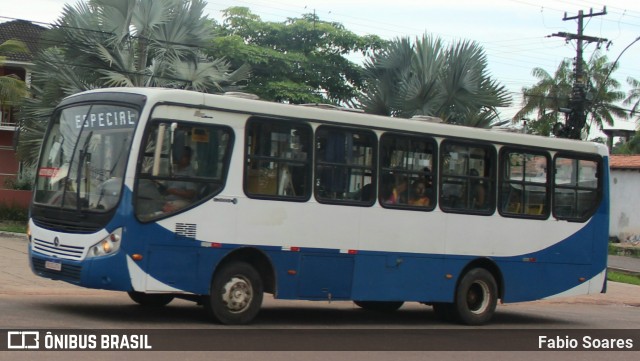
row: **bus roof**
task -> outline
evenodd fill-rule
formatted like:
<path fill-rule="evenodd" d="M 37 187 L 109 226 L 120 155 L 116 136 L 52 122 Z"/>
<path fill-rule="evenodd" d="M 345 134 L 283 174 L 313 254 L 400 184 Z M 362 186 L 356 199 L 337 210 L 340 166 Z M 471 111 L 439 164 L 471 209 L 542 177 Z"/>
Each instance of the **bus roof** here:
<path fill-rule="evenodd" d="M 411 119 L 390 117 L 351 111 L 338 111 L 324 107 L 314 107 L 286 104 L 253 99 L 249 97 L 228 96 L 203 93 L 193 91 L 164 88 L 140 88 L 130 87 L 128 88 L 108 88 L 91 90 L 73 95 L 65 99 L 72 102 L 75 97 L 91 93 L 132 93 L 146 96 L 149 104 L 166 103 L 179 103 L 220 110 L 225 110 L 252 115 L 258 115 L 291 119 L 312 120 L 350 126 L 364 126 L 379 129 L 430 134 L 434 136 L 453 137 L 465 139 L 481 140 L 501 144 L 515 144 L 541 148 L 573 151 L 599 154 L 605 157 L 609 152 L 606 145 L 593 142 L 547 137 L 517 133 L 494 131 L 487 129 L 462 126 Z"/>

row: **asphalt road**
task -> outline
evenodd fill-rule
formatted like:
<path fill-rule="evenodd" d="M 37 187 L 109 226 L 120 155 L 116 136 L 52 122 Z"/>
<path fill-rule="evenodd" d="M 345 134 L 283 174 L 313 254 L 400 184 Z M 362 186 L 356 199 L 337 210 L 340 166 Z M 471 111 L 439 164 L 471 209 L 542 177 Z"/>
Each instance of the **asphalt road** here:
<path fill-rule="evenodd" d="M 350 359 L 359 360 L 421 360 L 433 356 L 437 359 L 466 359 L 472 355 L 475 360 L 488 360 L 496 357 L 527 360 L 541 357 L 566 360 L 600 359 L 609 356 L 601 352 L 488 352 L 437 352 L 407 351 L 399 352 L 365 351 L 367 341 L 376 349 L 380 349 L 380 344 L 403 332 L 434 339 L 434 330 L 440 334 L 436 339 L 445 343 L 471 335 L 469 327 L 444 323 L 435 319 L 431 308 L 418 304 L 407 304 L 394 314 L 379 314 L 363 311 L 349 302 L 334 302 L 282 301 L 266 297 L 262 310 L 253 324 L 242 328 L 222 326 L 208 321 L 201 308 L 191 302 L 179 300 L 162 309 L 144 309 L 133 304 L 125 293 L 86 289 L 37 277 L 29 271 L 25 238 L 0 234 L 0 316 L 2 329 L 83 329 L 102 330 L 107 329 L 149 331 L 158 329 L 205 333 L 212 332 L 214 337 L 232 343 L 238 331 L 247 330 L 280 343 L 284 350 L 291 350 L 280 333 L 294 330 L 292 341 L 317 337 L 319 331 L 339 331 L 341 337 L 329 339 L 326 352 L 288 352 L 275 350 L 268 353 L 236 349 L 223 352 L 138 352 L 133 355 L 140 360 L 176 359 L 195 360 L 203 359 L 234 360 L 258 359 L 262 361 L 281 360 L 285 357 L 308 360 Z M 509 342 L 517 332 L 551 333 L 555 330 L 573 330 L 615 336 L 622 330 L 637 335 L 640 322 L 640 287 L 609 282 L 608 293 L 525 303 L 500 305 L 492 324 L 471 330 L 483 332 L 479 336 L 495 334 L 498 342 Z M 68 352 L 0 352 L 0 360 L 63 360 L 69 360 Z M 93 360 L 110 360 L 126 353 L 94 352 L 73 352 L 72 357 L 89 357 Z M 616 360 L 638 359 L 639 352 L 615 352 Z M 354 345 L 355 351 L 336 352 L 343 343 Z M 317 351 L 322 348 L 317 342 L 308 348 Z M 402 349 L 402 342 L 393 345 Z M 417 345 L 406 343 L 409 349 Z"/>

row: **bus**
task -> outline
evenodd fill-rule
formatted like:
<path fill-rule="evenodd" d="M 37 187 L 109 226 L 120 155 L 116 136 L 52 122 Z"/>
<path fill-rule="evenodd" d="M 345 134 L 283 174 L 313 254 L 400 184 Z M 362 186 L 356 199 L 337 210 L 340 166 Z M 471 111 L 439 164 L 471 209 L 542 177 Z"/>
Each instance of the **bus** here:
<path fill-rule="evenodd" d="M 601 144 L 450 125 L 418 119 L 391 118 L 335 108 L 274 103 L 235 94 L 217 95 L 181 90 L 153 88 L 112 88 L 88 91 L 65 98 L 53 112 L 41 149 L 29 219 L 29 263 L 35 275 L 90 288 L 125 291 L 136 304 L 162 307 L 177 298 L 198 302 L 212 320 L 225 324 L 249 324 L 259 313 L 265 292 L 283 300 L 352 301 L 364 310 L 393 312 L 409 301 L 432 306 L 436 317 L 473 326 L 489 322 L 499 303 L 521 302 L 563 296 L 605 292 L 609 215 L 608 148 Z"/>

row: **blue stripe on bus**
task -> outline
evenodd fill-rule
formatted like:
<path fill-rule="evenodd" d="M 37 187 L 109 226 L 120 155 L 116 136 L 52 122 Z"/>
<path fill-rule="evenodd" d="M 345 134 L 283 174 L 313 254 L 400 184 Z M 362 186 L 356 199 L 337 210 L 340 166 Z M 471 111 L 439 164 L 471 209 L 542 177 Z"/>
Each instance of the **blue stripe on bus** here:
<path fill-rule="evenodd" d="M 469 263 L 479 258 L 485 258 L 496 264 L 502 275 L 504 284 L 503 302 L 515 302 L 535 300 L 551 296 L 580 285 L 582 279 L 588 280 L 606 270 L 608 232 L 608 195 L 604 194 L 604 199 L 595 215 L 576 233 L 566 239 L 543 250 L 517 256 L 503 257 L 426 254 L 358 250 L 356 254 L 343 253 L 338 249 L 300 247 L 299 252 L 285 251 L 279 246 L 254 246 L 269 257 L 276 271 L 277 299 L 320 299 L 395 300 L 433 302 L 449 302 L 453 300 L 457 280 Z M 85 287 L 131 291 L 131 278 L 127 270 L 126 256 L 138 253 L 146 256 L 138 265 L 153 278 L 171 287 L 195 294 L 207 294 L 214 269 L 221 259 L 234 250 L 248 245 L 225 244 L 218 248 L 201 246 L 201 241 L 180 239 L 172 232 L 154 223 L 140 224 L 127 215 L 118 213 L 106 230 L 124 226 L 123 242 L 121 252 L 111 256 L 76 262 L 64 261 L 82 266 L 81 285 Z M 131 202 L 131 192 L 125 192 L 123 202 Z M 143 235 L 144 239 L 136 239 L 133 235 Z M 287 270 L 297 270 L 296 274 L 289 274 Z"/>

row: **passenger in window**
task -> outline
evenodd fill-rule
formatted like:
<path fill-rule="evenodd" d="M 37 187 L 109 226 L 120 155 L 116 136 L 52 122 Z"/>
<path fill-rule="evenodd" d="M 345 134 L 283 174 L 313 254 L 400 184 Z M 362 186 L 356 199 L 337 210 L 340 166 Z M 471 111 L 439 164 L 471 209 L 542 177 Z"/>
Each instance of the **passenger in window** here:
<path fill-rule="evenodd" d="M 407 194 L 408 182 L 406 176 L 397 177 L 394 187 L 391 190 L 389 197 L 385 201 L 386 204 L 407 204 Z"/>
<path fill-rule="evenodd" d="M 165 200 L 167 201 L 163 207 L 163 212 L 174 212 L 184 207 L 193 202 L 197 192 L 197 188 L 196 183 L 184 181 L 168 181 L 164 187 Z M 173 172 L 173 177 L 195 177 L 195 172 L 191 166 L 192 148 L 185 146 Z"/>
<path fill-rule="evenodd" d="M 430 202 L 430 198 L 427 194 L 427 186 L 425 180 L 418 180 L 413 183 L 412 188 L 411 196 L 409 202 L 410 205 L 419 206 L 429 206 Z"/>

